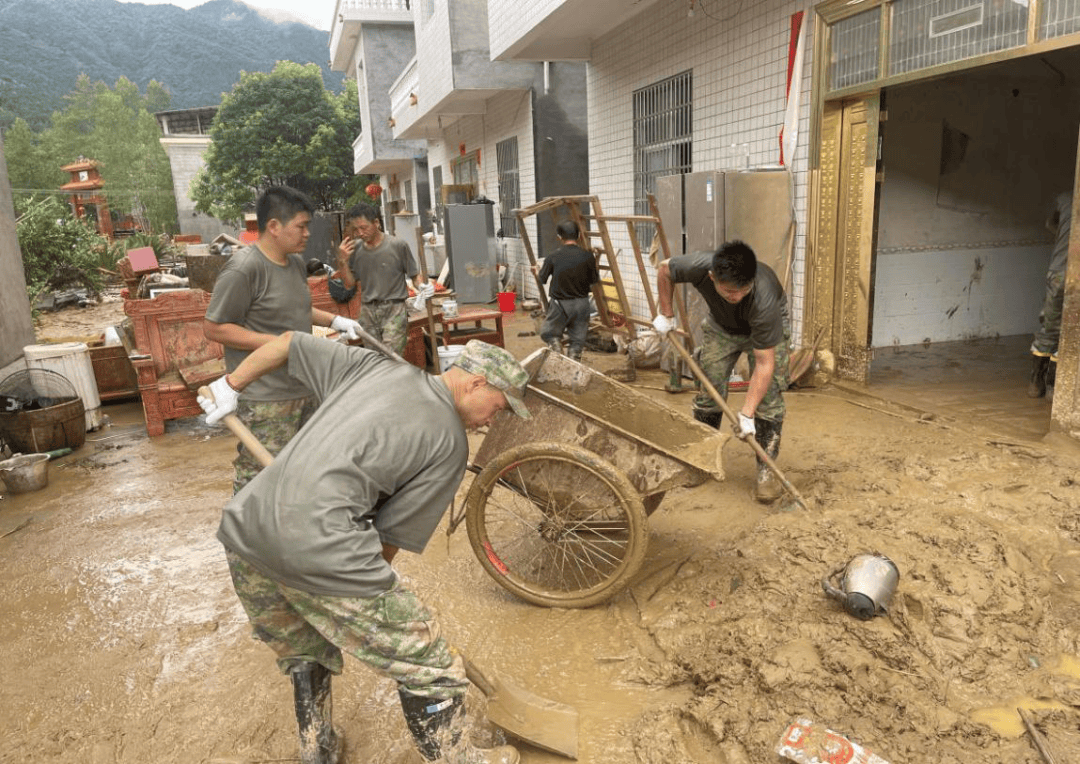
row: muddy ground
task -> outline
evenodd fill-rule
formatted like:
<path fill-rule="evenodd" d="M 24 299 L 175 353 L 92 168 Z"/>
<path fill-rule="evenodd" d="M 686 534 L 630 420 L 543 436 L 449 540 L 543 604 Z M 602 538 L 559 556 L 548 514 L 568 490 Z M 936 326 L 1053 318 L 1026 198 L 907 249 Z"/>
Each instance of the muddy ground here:
<path fill-rule="evenodd" d="M 579 709 L 581 763 L 777 762 L 776 745 L 789 722 L 803 716 L 846 735 L 892 763 L 1041 762 L 1014 708 L 1029 707 L 1059 762 L 1080 761 L 1080 459 L 1073 450 L 989 432 L 979 423 L 928 415 L 827 387 L 791 393 L 780 464 L 812 506 L 762 508 L 749 498 L 754 460 L 737 440 L 725 445 L 727 480 L 671 492 L 650 520 L 650 553 L 632 587 L 609 603 L 587 610 L 542 609 L 516 600 L 487 577 L 473 556 L 464 531 L 436 537 L 422 556 L 400 554 L 398 568 L 408 583 L 438 609 L 450 638 L 484 668 Z M 290 683 L 276 672 L 270 652 L 250 638 L 213 533 L 230 488 L 232 437 L 195 419 L 169 423 L 166 436 L 147 439 L 137 401 L 105 406 L 111 423 L 76 453 L 52 463 L 47 489 L 0 500 L 0 626 L 0 762 L 231 764 L 296 760 Z M 392 685 L 353 661 L 335 683 L 336 721 L 346 734 L 348 763 L 413 764 L 421 760 L 411 749 Z M 823 594 L 819 581 L 836 566 L 863 551 L 878 551 L 895 560 L 902 574 L 890 614 L 867 622 L 854 619 Z M 117 304 L 46 315 L 38 340 L 92 335 L 121 317 Z M 662 393 L 666 375 L 639 373 L 639 391 L 685 410 L 691 396 Z M 508 345 L 521 355 L 539 344 L 520 314 L 507 327 Z M 622 357 L 586 352 L 586 361 L 602 369 L 620 366 Z M 564 760 L 522 745 L 525 764 Z"/>

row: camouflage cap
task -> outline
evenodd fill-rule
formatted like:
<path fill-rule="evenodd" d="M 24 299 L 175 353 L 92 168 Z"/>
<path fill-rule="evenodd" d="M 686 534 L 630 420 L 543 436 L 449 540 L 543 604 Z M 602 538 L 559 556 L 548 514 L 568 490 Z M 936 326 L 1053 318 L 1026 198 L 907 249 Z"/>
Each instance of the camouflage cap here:
<path fill-rule="evenodd" d="M 503 392 L 514 413 L 523 418 L 530 418 L 530 414 L 523 401 L 524 392 L 529 378 L 528 374 L 512 354 L 500 347 L 478 340 L 471 340 L 465 345 L 464 349 L 452 365 L 472 374 L 483 376 L 489 384 Z"/>

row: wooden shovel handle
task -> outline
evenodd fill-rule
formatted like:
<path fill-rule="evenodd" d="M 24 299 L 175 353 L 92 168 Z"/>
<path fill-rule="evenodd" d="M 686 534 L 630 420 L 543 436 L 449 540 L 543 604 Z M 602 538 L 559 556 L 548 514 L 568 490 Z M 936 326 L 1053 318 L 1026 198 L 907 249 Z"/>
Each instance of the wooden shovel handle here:
<path fill-rule="evenodd" d="M 230 413 L 221 419 L 229 429 L 264 467 L 269 466 L 273 460 L 273 456 L 265 447 L 239 419 L 234 413 Z M 214 397 L 208 386 L 199 387 L 198 394 L 212 400 Z"/>
<path fill-rule="evenodd" d="M 737 429 L 738 419 L 726 401 L 678 339 L 669 336 L 668 341 L 676 350 L 701 384 Z M 805 510 L 810 509 L 803 497 L 784 475 L 758 442 L 753 438 L 739 438 L 750 445 L 759 459 L 774 473 L 783 486 L 800 506 Z"/>

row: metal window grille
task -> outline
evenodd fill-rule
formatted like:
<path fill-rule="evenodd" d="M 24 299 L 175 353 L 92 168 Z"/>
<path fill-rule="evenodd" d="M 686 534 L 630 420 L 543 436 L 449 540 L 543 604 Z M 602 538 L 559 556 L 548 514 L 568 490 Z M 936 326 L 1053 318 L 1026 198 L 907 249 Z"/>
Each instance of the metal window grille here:
<path fill-rule="evenodd" d="M 878 77 L 878 63 L 880 44 L 881 8 L 874 8 L 838 21 L 831 28 L 831 37 L 829 69 L 830 89 L 838 89 L 871 81 Z"/>
<path fill-rule="evenodd" d="M 633 115 L 634 168 L 634 194 L 636 214 L 651 215 L 647 197 L 648 193 L 655 193 L 657 179 L 664 176 L 691 172 L 692 166 L 692 71 L 685 71 L 632 93 Z M 653 225 L 638 225 L 637 232 L 640 242 L 651 242 L 655 232 Z"/>
<path fill-rule="evenodd" d="M 413 209 L 412 202 L 412 181 L 407 179 L 404 184 L 403 198 L 402 198 L 404 209 L 410 211 Z"/>
<path fill-rule="evenodd" d="M 894 75 L 964 59 L 1026 44 L 1028 17 L 1028 3 L 1015 0 L 896 0 L 892 6 L 889 53 L 889 74 Z"/>
<path fill-rule="evenodd" d="M 1040 12 L 1039 27 L 1040 39 L 1049 39 L 1080 31 L 1080 0 L 1043 0 L 1039 5 Z"/>
<path fill-rule="evenodd" d="M 519 236 L 518 227 L 518 220 L 512 211 L 520 206 L 519 164 L 517 140 L 516 136 L 504 140 L 496 144 L 500 209 L 500 223 L 504 236 L 515 237 Z"/>

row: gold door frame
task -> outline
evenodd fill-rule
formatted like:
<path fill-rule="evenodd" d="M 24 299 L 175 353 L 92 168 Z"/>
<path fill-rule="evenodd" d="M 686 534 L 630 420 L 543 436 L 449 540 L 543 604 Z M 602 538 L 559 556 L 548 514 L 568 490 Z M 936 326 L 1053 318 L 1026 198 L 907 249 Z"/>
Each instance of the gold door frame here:
<path fill-rule="evenodd" d="M 1078 135 L 1077 162 L 1074 172 L 1072 219 L 1067 266 L 1055 389 L 1051 412 L 1051 429 L 1064 432 L 1080 440 L 1080 230 L 1076 223 L 1080 209 L 1080 135 Z"/>

